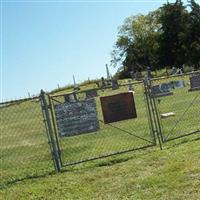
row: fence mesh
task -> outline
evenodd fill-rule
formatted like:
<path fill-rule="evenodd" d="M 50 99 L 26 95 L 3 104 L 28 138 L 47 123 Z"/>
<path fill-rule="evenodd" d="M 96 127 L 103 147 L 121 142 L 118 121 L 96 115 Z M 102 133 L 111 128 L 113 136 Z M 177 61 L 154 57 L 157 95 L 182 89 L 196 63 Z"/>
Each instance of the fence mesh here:
<path fill-rule="evenodd" d="M 155 98 L 159 112 L 160 116 L 160 120 L 162 128 L 162 137 L 163 141 L 165 141 L 177 138 L 191 134 L 195 133 L 200 134 L 200 90 L 195 90 L 191 91 L 190 75 L 181 75 L 174 77 L 169 77 L 164 79 L 156 80 L 152 81 L 152 86 L 160 85 L 160 89 L 166 89 L 166 84 L 170 87 L 166 95 L 162 96 L 159 95 Z"/>
<path fill-rule="evenodd" d="M 50 117 L 48 122 L 52 126 L 53 133 L 52 133 L 57 145 L 59 158 L 61 162 L 61 167 L 77 164 L 83 162 L 139 149 L 153 146 L 156 144 L 152 121 L 153 116 L 155 115 L 154 110 L 149 109 L 150 103 L 149 99 L 142 82 L 129 82 L 126 84 L 120 85 L 118 89 L 110 87 L 102 89 L 97 89 L 98 95 L 95 100 L 97 111 L 97 115 L 100 127 L 98 131 L 67 137 L 61 137 L 58 133 L 58 126 L 56 121 L 55 110 L 55 105 L 63 104 L 66 100 L 64 94 L 56 95 L 47 95 L 45 99 L 49 105 L 46 110 Z M 47 119 L 44 112 L 44 105 L 39 97 L 36 98 L 0 103 L 0 173 L 1 178 L 0 181 L 1 186 L 27 177 L 38 176 L 54 171 L 54 165 L 52 161 L 52 156 L 49 144 L 50 134 L 49 129 L 46 127 L 47 123 Z M 161 95 L 155 96 L 151 89 L 151 95 L 153 95 L 157 106 L 162 133 L 162 141 L 166 141 L 195 133 L 199 136 L 200 126 L 200 90 L 191 91 L 190 77 L 187 74 L 186 75 L 170 77 L 163 79 L 152 80 L 152 85 L 160 89 L 161 84 L 165 83 L 164 86 L 175 85 L 177 86 L 170 88 L 169 94 L 163 96 Z M 132 89 L 137 114 L 137 118 L 119 121 L 106 124 L 104 121 L 100 99 L 102 97 L 128 92 Z M 78 101 L 83 101 L 86 97 L 86 91 L 80 91 L 76 93 Z M 183 83 L 180 87 L 180 81 Z M 41 106 L 41 102 L 43 107 L 43 112 Z"/>
<path fill-rule="evenodd" d="M 40 104 L 39 97 L 31 100 L 25 101 L 24 100 L 18 101 L 14 101 L 6 103 L 1 104 L 0 111 L 0 131 L 1 129 L 0 139 L 1 143 L 0 148 L 0 161 L 1 185 L 17 180 L 32 176 L 37 176 L 53 170 L 52 162 L 47 139 L 45 125 L 43 121 L 43 117 Z"/>
<path fill-rule="evenodd" d="M 136 83 L 118 87 L 120 88 L 112 91 L 112 88 L 103 89 L 98 91 L 98 95 L 95 99 L 97 107 L 98 118 L 100 125 L 100 129 L 96 132 L 69 137 L 58 137 L 58 142 L 60 146 L 60 152 L 62 160 L 63 165 L 69 165 L 74 164 L 92 159 L 96 159 L 102 157 L 124 152 L 148 146 L 156 145 L 150 128 L 148 115 L 144 93 L 143 83 Z M 137 118 L 115 122 L 107 124 L 104 123 L 101 104 L 100 101 L 100 97 L 127 92 L 131 85 L 134 89 L 134 98 L 137 114 Z M 51 97 L 51 99 L 53 106 L 64 103 L 64 96 L 62 95 Z M 76 95 L 79 101 L 83 100 L 86 96 L 85 92 L 81 92 Z M 56 125 L 56 129 L 58 128 Z"/>

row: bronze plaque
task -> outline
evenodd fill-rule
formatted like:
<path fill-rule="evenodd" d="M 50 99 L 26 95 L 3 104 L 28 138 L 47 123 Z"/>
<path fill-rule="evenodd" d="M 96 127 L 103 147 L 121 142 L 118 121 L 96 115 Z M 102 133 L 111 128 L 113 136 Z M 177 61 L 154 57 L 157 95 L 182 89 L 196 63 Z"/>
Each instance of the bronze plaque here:
<path fill-rule="evenodd" d="M 101 105 L 105 124 L 123 120 L 134 118 L 137 118 L 137 116 L 134 99 L 133 94 L 132 92 L 128 92 L 126 93 L 122 93 L 115 95 L 110 96 L 100 97 Z"/>

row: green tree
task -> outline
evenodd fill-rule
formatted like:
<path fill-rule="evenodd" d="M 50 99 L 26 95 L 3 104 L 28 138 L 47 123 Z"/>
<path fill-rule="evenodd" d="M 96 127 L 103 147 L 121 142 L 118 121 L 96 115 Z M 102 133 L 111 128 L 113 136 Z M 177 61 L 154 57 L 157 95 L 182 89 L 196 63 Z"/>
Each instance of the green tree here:
<path fill-rule="evenodd" d="M 160 63 L 160 65 L 169 66 L 174 66 L 179 67 L 188 62 L 189 57 L 188 42 L 189 44 L 188 38 L 190 27 L 189 19 L 189 14 L 182 2 L 181 0 L 178 0 L 174 3 L 168 3 L 161 7 L 160 24 L 161 22 L 161 32 L 159 40 L 160 49 L 159 47 Z"/>
<path fill-rule="evenodd" d="M 148 15 L 143 15 L 133 16 L 126 18 L 124 24 L 120 27 L 119 32 L 118 38 L 116 43 L 114 51 L 112 53 L 113 58 L 112 62 L 115 66 L 120 63 L 123 67 L 124 71 L 124 76 L 128 76 L 129 72 L 133 70 L 134 71 L 139 71 L 144 69 L 148 66 L 152 68 L 152 69 L 156 68 L 158 61 L 157 51 L 159 46 L 157 41 L 158 41 L 160 25 L 158 21 L 158 17 L 161 11 L 157 10 L 157 11 L 149 13 Z"/>
<path fill-rule="evenodd" d="M 191 0 L 190 3 L 191 12 L 190 13 L 190 26 L 188 38 L 189 44 L 189 60 L 188 60 L 190 65 L 193 65 L 196 69 L 200 69 L 200 5 L 198 4 L 193 0 Z"/>

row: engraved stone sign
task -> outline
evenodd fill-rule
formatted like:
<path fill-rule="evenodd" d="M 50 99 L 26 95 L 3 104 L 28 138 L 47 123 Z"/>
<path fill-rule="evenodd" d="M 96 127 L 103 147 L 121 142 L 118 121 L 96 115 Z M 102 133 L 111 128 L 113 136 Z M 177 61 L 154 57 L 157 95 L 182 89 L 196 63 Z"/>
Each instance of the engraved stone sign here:
<path fill-rule="evenodd" d="M 190 77 L 190 85 L 191 87 L 189 91 L 191 91 L 200 90 L 200 74 Z"/>
<path fill-rule="evenodd" d="M 89 98 L 93 98 L 98 96 L 97 91 L 98 90 L 93 89 L 91 90 L 86 91 L 86 98 L 88 99 Z"/>
<path fill-rule="evenodd" d="M 86 100 L 72 103 L 64 103 L 62 104 L 54 105 L 56 120 L 59 135 L 62 136 L 73 136 L 96 131 L 99 129 L 99 123 L 97 117 L 96 104 L 94 99 L 90 99 Z"/>
<path fill-rule="evenodd" d="M 163 84 L 159 85 L 155 85 L 151 87 L 151 95 L 153 95 L 155 97 L 159 97 L 173 95 L 173 92 L 170 92 L 168 88 L 167 84 Z"/>
<path fill-rule="evenodd" d="M 133 93 L 129 93 L 131 92 L 127 93 L 122 93 L 110 96 L 101 97 L 100 99 L 101 103 L 102 110 L 105 124 L 119 121 L 133 118 L 137 118 L 137 115 L 134 100 Z"/>

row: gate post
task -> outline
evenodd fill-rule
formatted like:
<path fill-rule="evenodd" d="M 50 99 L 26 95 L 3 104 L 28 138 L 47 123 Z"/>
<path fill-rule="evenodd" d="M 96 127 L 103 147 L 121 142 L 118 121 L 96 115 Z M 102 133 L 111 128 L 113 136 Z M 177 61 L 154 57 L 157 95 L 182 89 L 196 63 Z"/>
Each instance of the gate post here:
<path fill-rule="evenodd" d="M 54 163 L 55 170 L 59 172 L 61 171 L 61 166 L 59 156 L 58 149 L 54 138 L 53 127 L 52 129 L 51 119 L 49 113 L 49 106 L 46 100 L 45 95 L 45 93 L 42 89 L 41 92 L 40 96 L 42 109 L 45 123 L 46 123 L 47 133 L 47 135 L 49 142 L 51 152 L 53 161 Z"/>
<path fill-rule="evenodd" d="M 158 113 L 154 97 L 151 94 L 151 83 L 149 78 L 147 78 L 144 80 L 145 92 L 147 93 L 146 95 L 149 100 L 149 105 L 148 107 L 150 115 L 152 114 L 152 120 L 151 127 L 152 125 L 153 134 L 155 138 L 157 137 L 161 151 L 162 149 L 162 141 L 161 143 L 162 138 L 160 138 L 161 130 L 161 129 Z"/>

